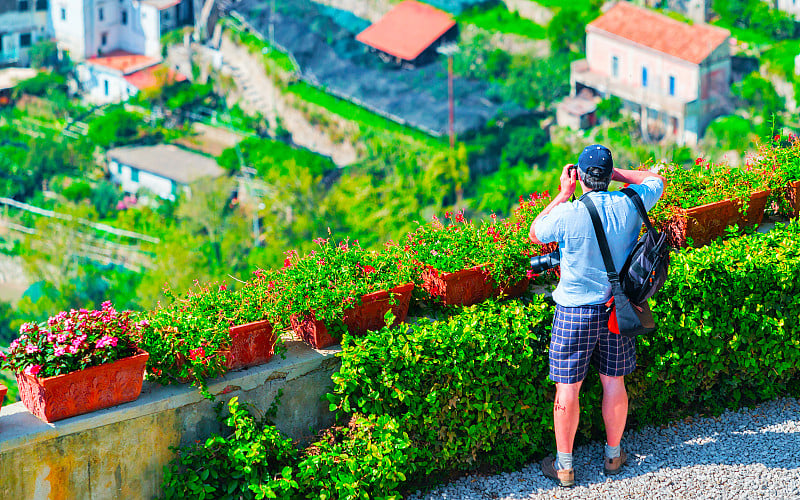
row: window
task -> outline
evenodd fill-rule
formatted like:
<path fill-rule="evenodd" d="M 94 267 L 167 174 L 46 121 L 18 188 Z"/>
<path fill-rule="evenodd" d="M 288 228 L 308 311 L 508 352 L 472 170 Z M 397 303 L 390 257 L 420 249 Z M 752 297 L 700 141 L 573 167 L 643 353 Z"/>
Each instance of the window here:
<path fill-rule="evenodd" d="M 669 93 L 670 97 L 675 95 L 675 77 L 673 76 L 669 76 Z"/>
<path fill-rule="evenodd" d="M 28 0 L 19 0 L 18 5 L 18 11 L 22 12 L 30 10 L 29 9 L 29 4 Z"/>
<path fill-rule="evenodd" d="M 109 84 L 108 80 L 103 80 L 104 86 L 104 92 L 105 96 L 108 96 L 109 94 Z"/>
<path fill-rule="evenodd" d="M 612 59 L 612 76 L 616 78 L 617 77 L 619 76 L 619 59 L 617 56 L 613 56 Z"/>
<path fill-rule="evenodd" d="M 646 67 L 642 67 L 642 85 L 643 87 L 647 87 L 648 83 L 648 72 Z"/>
<path fill-rule="evenodd" d="M 60 16 L 62 21 L 66 21 L 66 8 L 62 7 L 60 9 Z"/>
<path fill-rule="evenodd" d="M 36 0 L 35 7 L 37 11 L 44 11 L 48 9 L 48 0 Z"/>
<path fill-rule="evenodd" d="M 104 19 L 104 12 L 102 7 L 101 6 L 98 10 L 98 19 L 101 21 L 105 20 Z"/>
<path fill-rule="evenodd" d="M 20 35 L 20 47 L 30 47 L 32 44 L 32 34 L 30 33 L 23 33 L 21 34 Z"/>
<path fill-rule="evenodd" d="M 101 45 L 104 46 L 107 44 L 107 32 L 106 34 L 105 32 L 101 34 Z"/>
<path fill-rule="evenodd" d="M 139 170 L 134 168 L 131 168 L 131 181 L 134 182 L 139 182 Z"/>
<path fill-rule="evenodd" d="M 121 13 L 121 22 L 123 25 L 127 25 L 128 21 L 128 17 L 127 12 L 126 10 L 122 10 Z"/>

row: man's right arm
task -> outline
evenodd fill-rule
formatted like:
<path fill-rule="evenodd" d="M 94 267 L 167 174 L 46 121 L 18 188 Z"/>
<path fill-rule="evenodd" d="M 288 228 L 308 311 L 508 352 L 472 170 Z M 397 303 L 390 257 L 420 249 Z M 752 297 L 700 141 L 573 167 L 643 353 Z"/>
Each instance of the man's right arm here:
<path fill-rule="evenodd" d="M 632 170 L 624 170 L 615 168 L 612 174 L 611 180 L 631 184 L 641 184 L 646 178 L 653 177 L 660 179 L 663 184 L 666 184 L 666 179 L 662 176 L 656 173 L 650 171 Z"/>
<path fill-rule="evenodd" d="M 645 207 L 648 211 L 656 204 L 663 193 L 666 180 L 662 175 L 649 171 L 615 169 L 612 175 L 612 180 L 623 182 L 636 186 L 635 190 L 640 196 Z"/>

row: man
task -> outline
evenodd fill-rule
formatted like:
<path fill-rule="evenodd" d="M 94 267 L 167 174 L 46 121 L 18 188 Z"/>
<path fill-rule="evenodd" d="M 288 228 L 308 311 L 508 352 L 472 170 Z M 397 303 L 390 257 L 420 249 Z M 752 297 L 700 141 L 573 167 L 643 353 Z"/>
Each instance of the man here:
<path fill-rule="evenodd" d="M 572 457 L 573 446 L 579 419 L 579 392 L 591 361 L 598 368 L 603 389 L 602 413 L 607 435 L 604 465 L 606 474 L 618 474 L 628 458 L 619 446 L 627 419 L 628 400 L 623 378 L 636 367 L 635 339 L 610 333 L 607 326 L 609 316 L 605 304 L 611 297 L 611 288 L 590 216 L 584 204 L 579 201 L 569 202 L 578 181 L 597 208 L 607 236 L 608 244 L 618 273 L 635 245 L 643 223 L 631 199 L 621 192 L 607 190 L 611 180 L 628 183 L 641 198 L 648 211 L 654 206 L 663 192 L 664 178 L 652 172 L 614 169 L 611 150 L 599 144 L 585 147 L 578 160 L 577 170 L 572 164 L 564 166 L 560 179 L 560 192 L 535 220 L 530 228 L 530 239 L 535 243 L 558 242 L 561 254 L 561 279 L 552 296 L 557 305 L 553 324 L 550 348 L 550 378 L 556 385 L 554 408 L 554 423 L 557 451 L 556 457 L 548 457 L 542 463 L 543 473 L 565 487 L 575 485 Z"/>

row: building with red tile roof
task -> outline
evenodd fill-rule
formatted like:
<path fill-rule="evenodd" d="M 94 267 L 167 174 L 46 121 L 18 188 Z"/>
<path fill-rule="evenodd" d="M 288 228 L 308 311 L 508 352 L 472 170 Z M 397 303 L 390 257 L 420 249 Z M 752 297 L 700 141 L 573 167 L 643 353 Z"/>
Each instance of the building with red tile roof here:
<path fill-rule="evenodd" d="M 393 57 L 401 61 L 416 62 L 425 56 L 434 52 L 436 47 L 441 40 L 453 38 L 456 33 L 456 23 L 450 14 L 423 3 L 412 0 L 406 0 L 396 6 L 378 21 L 357 35 L 356 39 L 375 50 Z"/>
<path fill-rule="evenodd" d="M 150 57 L 121 50 L 116 50 L 102 56 L 94 57 L 88 59 L 78 67 L 78 78 L 89 100 L 98 103 L 117 102 L 125 100 L 141 91 L 153 88 L 165 83 L 181 82 L 187 80 L 185 76 L 173 70 L 164 66 L 159 58 Z"/>
<path fill-rule="evenodd" d="M 122 50 L 118 49 L 103 55 L 90 58 L 85 61 L 89 64 L 101 66 L 126 75 L 154 65 L 160 63 L 160 58 L 151 57 L 139 54 L 135 54 Z"/>
<path fill-rule="evenodd" d="M 682 144 L 695 144 L 714 117 L 730 112 L 732 105 L 730 91 L 731 68 L 730 49 L 730 34 L 727 30 L 701 23 L 687 24 L 650 10 L 620 1 L 586 27 L 586 59 L 573 62 L 571 68 L 572 95 L 595 95 L 596 99 L 612 96 L 620 97 L 625 109 L 639 119 L 644 137 L 653 141 L 665 139 Z"/>

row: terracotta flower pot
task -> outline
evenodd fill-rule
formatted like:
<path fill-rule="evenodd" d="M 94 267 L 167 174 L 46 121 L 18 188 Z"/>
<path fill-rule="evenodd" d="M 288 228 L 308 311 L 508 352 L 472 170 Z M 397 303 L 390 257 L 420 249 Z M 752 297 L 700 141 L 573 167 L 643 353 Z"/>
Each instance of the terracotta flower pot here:
<path fill-rule="evenodd" d="M 384 316 L 390 309 L 395 317 L 393 327 L 404 321 L 407 315 L 411 295 L 414 285 L 410 283 L 390 289 L 367 294 L 362 296 L 361 304 L 344 310 L 342 321 L 349 334 L 354 335 L 362 335 L 368 331 L 378 330 L 384 326 Z M 319 349 L 340 343 L 340 339 L 334 338 L 323 321 L 317 319 L 313 312 L 309 312 L 303 315 L 292 315 L 291 320 L 292 327 L 297 337 L 309 343 L 314 348 Z M 391 303 L 394 295 L 395 303 Z"/>
<path fill-rule="evenodd" d="M 484 301 L 494 293 L 494 284 L 484 265 L 471 268 L 448 273 L 439 271 L 429 267 L 422 272 L 423 288 L 433 296 L 441 298 L 442 302 L 447 305 L 456 305 L 469 306 Z"/>
<path fill-rule="evenodd" d="M 741 227 L 759 224 L 763 218 L 767 200 L 771 192 L 769 189 L 752 193 L 748 207 L 747 212 L 744 216 L 740 210 L 741 203 L 735 200 L 725 200 L 690 208 L 683 211 L 669 220 L 663 229 L 667 236 L 669 244 L 674 247 L 688 247 L 687 238 L 691 238 L 694 246 L 698 247 L 706 245 L 718 237 L 723 235 L 727 227 L 736 224 Z"/>
<path fill-rule="evenodd" d="M 4 385 L 0 384 L 0 409 L 2 409 L 3 404 L 5 396 L 7 392 L 7 389 Z"/>
<path fill-rule="evenodd" d="M 226 352 L 227 368 L 232 370 L 251 367 L 266 363 L 273 357 L 277 336 L 270 321 L 264 320 L 230 327 L 230 333 L 232 341 L 230 350 Z"/>
<path fill-rule="evenodd" d="M 113 406 L 137 399 L 141 393 L 145 365 L 150 355 L 146 352 L 139 349 L 135 355 L 113 362 L 53 377 L 41 378 L 20 373 L 16 374 L 20 398 L 29 411 L 45 422 L 51 422 Z"/>

